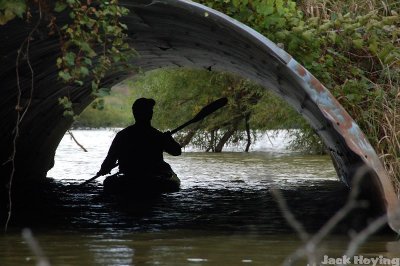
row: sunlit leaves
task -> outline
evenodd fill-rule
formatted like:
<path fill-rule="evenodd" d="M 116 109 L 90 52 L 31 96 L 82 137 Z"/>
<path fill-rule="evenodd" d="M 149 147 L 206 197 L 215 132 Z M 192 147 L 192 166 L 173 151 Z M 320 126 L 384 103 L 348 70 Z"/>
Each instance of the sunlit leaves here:
<path fill-rule="evenodd" d="M 398 11 L 400 4 L 396 1 L 375 1 L 375 7 L 368 5 L 357 5 L 352 8 L 348 1 L 299 1 L 277 0 L 229 1 L 197 0 L 233 17 L 255 29 L 280 45 L 328 87 L 366 132 L 373 128 L 371 121 L 375 120 L 375 127 L 381 128 L 382 112 L 377 112 L 370 106 L 400 106 L 396 101 L 397 89 L 400 82 L 400 18 Z M 380 138 L 371 133 L 367 135 L 373 144 L 380 142 Z M 365 111 L 374 113 L 368 117 L 364 116 Z M 400 123 L 398 115 L 394 124 Z M 379 98 L 375 95 L 387 95 Z M 393 113 L 400 112 L 394 109 Z M 395 89 L 395 93 L 390 92 Z"/>
<path fill-rule="evenodd" d="M 120 65 L 128 61 L 136 55 L 133 49 L 127 44 L 125 31 L 128 27 L 120 22 L 120 18 L 128 13 L 128 9 L 118 5 L 118 1 L 114 0 L 108 1 L 103 0 L 94 2 L 90 1 L 67 0 L 65 1 L 60 0 L 56 2 L 55 11 L 61 12 L 67 9 L 72 22 L 61 27 L 62 40 L 61 45 L 62 56 L 58 58 L 56 62 L 58 68 L 60 69 L 59 74 L 60 79 L 67 83 L 79 86 L 90 84 L 89 88 L 95 97 L 102 97 L 109 94 L 109 88 L 100 88 L 101 81 L 112 67 L 116 68 Z M 101 108 L 101 103 L 97 100 L 95 106 Z"/>
<path fill-rule="evenodd" d="M 119 0 L 100 0 L 96 1 L 86 0 L 60 0 L 54 1 L 42 0 L 38 1 L 18 0 L 0 0 L 0 26 L 5 24 L 16 17 L 22 17 L 26 14 L 28 24 L 33 14 L 32 10 L 39 9 L 41 14 L 45 14 L 43 20 L 48 20 L 49 35 L 59 34 L 61 55 L 56 60 L 55 64 L 59 70 L 58 76 L 61 81 L 73 86 L 87 86 L 92 92 L 95 97 L 106 95 L 108 89 L 99 89 L 103 78 L 111 69 L 116 70 L 120 67 L 129 67 L 126 63 L 136 55 L 135 50 L 126 42 L 126 35 L 127 26 L 120 22 L 121 17 L 126 16 L 130 10 L 117 4 Z M 62 12 L 68 15 L 71 21 L 64 25 L 57 25 L 57 15 Z M 67 115 L 72 111 L 72 107 L 68 106 L 66 100 L 62 98 L 59 103 L 65 106 Z"/>
<path fill-rule="evenodd" d="M 73 105 L 71 101 L 68 97 L 64 96 L 65 97 L 59 98 L 59 103 L 64 109 L 64 117 L 73 118 L 74 114 L 73 109 Z"/>
<path fill-rule="evenodd" d="M 15 1 L 0 0 L 0 25 L 4 25 L 8 22 L 16 17 L 22 18 L 27 8 L 25 0 L 13 0 Z"/>
<path fill-rule="evenodd" d="M 54 9 L 54 11 L 59 12 L 60 12 L 64 11 L 67 7 L 68 5 L 63 1 L 56 1 Z"/>
<path fill-rule="evenodd" d="M 248 139 L 244 132 L 246 117 L 249 118 L 251 130 L 272 128 L 293 126 L 298 116 L 292 116 L 288 115 L 287 105 L 269 93 L 263 88 L 251 82 L 229 74 L 195 70 L 177 70 L 169 69 L 151 72 L 147 74 L 132 85 L 135 89 L 133 93 L 135 99 L 141 97 L 150 97 L 155 99 L 156 103 L 153 121 L 155 126 L 165 130 L 174 128 L 190 119 L 207 104 L 221 97 L 228 97 L 228 105 L 214 114 L 208 117 L 202 122 L 187 128 L 187 134 L 183 134 L 180 138 L 185 143 L 190 132 L 197 132 L 192 137 L 192 144 L 204 150 L 215 149 L 225 133 L 233 130 L 234 133 L 229 141 L 233 142 Z M 265 106 L 269 107 L 263 110 Z"/>
<path fill-rule="evenodd" d="M 75 61 L 76 57 L 75 53 L 71 52 L 67 52 L 62 59 L 68 67 L 69 66 L 73 66 L 75 65 Z"/>

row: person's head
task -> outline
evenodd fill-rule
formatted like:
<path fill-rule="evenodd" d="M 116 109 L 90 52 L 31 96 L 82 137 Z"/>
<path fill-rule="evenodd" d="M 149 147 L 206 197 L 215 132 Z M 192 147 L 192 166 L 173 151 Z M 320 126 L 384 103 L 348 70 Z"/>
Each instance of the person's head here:
<path fill-rule="evenodd" d="M 136 122 L 150 122 L 152 118 L 153 114 L 153 108 L 155 104 L 155 100 L 151 99 L 143 98 L 139 98 L 133 103 L 132 108 L 132 112 Z"/>

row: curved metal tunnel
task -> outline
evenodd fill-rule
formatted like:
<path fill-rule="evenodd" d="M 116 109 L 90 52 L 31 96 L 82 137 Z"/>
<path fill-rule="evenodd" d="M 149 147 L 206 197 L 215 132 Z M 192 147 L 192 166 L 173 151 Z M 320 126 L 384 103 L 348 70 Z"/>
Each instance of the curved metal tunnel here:
<path fill-rule="evenodd" d="M 231 72 L 252 80 L 273 91 L 291 105 L 311 124 L 328 148 L 340 179 L 349 186 L 352 179 L 360 168 L 365 167 L 368 171 L 368 182 L 361 188 L 367 193 L 373 193 L 387 211 L 391 227 L 398 232 L 400 223 L 396 218 L 397 198 L 390 180 L 378 157 L 366 138 L 354 121 L 325 87 L 287 53 L 259 33 L 225 15 L 196 3 L 182 0 L 147 1 L 143 0 L 126 0 L 119 3 L 129 8 L 131 12 L 124 20 L 128 27 L 131 44 L 140 54 L 132 63 L 145 71 L 166 66 L 204 68 L 210 70 L 221 70 Z M 16 143 L 15 182 L 31 179 L 35 181 L 44 179 L 48 170 L 52 167 L 56 149 L 62 137 L 71 124 L 71 120 L 63 117 L 63 109 L 58 102 L 59 98 L 67 95 L 71 98 L 75 112 L 79 113 L 93 100 L 90 89 L 86 87 L 71 87 L 61 83 L 58 79 L 58 71 L 55 65 L 56 59 L 59 54 L 58 39 L 53 36 L 48 36 L 45 23 L 41 24 L 30 40 L 29 56 L 24 54 L 19 69 L 19 88 L 16 81 L 16 63 L 17 51 L 33 26 L 22 21 L 14 20 L 0 27 L 2 39 L 0 43 L 1 58 L 0 73 L 0 133 L 0 176 L 6 183 L 13 168 L 10 162 L 6 163 L 13 151 L 13 138 L 15 132 L 17 96 L 21 88 L 21 106 L 30 106 L 19 127 L 19 136 Z M 105 79 L 105 84 L 110 86 L 126 78 L 132 73 L 119 72 L 109 74 Z M 57 19 L 58 23 L 62 24 L 68 20 L 66 14 L 61 14 Z M 34 82 L 33 91 L 29 63 L 34 71 Z"/>

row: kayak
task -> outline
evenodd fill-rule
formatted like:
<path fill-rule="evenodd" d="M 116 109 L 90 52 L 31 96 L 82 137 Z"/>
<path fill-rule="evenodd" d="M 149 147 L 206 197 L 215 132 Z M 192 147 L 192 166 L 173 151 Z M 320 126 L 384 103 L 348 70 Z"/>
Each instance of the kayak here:
<path fill-rule="evenodd" d="M 139 178 L 122 174 L 116 174 L 108 177 L 104 180 L 103 185 L 103 191 L 108 194 L 117 194 L 125 196 L 133 196 L 131 197 L 140 196 L 140 197 L 147 196 L 154 196 L 159 195 L 165 193 L 169 193 L 176 192 L 180 190 L 180 180 L 176 174 L 172 173 L 173 174 L 161 175 L 152 175 L 146 176 Z"/>

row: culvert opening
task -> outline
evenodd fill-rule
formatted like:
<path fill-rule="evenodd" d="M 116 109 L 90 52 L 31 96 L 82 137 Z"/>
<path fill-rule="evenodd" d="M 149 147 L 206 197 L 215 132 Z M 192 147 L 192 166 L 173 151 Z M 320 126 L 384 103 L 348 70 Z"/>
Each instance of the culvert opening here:
<path fill-rule="evenodd" d="M 144 55 L 137 64 L 149 69 L 166 65 L 184 66 L 193 65 L 211 70 L 218 69 L 234 70 L 261 83 L 269 85 L 308 119 L 315 129 L 320 130 L 324 141 L 331 150 L 341 179 L 348 183 L 354 162 L 370 166 L 373 171 L 372 175 L 383 189 L 376 194 L 387 201 L 387 208 L 393 212 L 397 203 L 392 187 L 374 152 L 353 121 L 322 85 L 287 54 L 272 43 L 250 29 L 220 14 L 196 4 L 185 1 L 166 1 L 165 3 L 155 2 L 144 6 L 140 4 L 130 7 L 139 9 L 132 13 L 130 26 L 132 30 L 129 35 L 138 42 L 138 50 Z M 58 98 L 68 94 L 62 85 L 57 85 L 62 91 L 58 94 L 45 89 L 40 92 L 32 109 L 32 117 L 28 119 L 27 127 L 33 124 L 40 125 L 32 129 L 36 141 L 32 143 L 30 133 L 21 136 L 22 149 L 21 169 L 37 170 L 34 174 L 41 176 L 47 171 L 54 148 L 69 125 L 69 121 L 60 123 L 62 111 L 56 107 Z M 154 228 L 145 223 L 138 225 L 133 223 L 130 214 L 126 215 L 126 210 L 120 214 L 128 220 L 111 220 L 114 208 L 110 208 L 110 212 L 91 212 L 100 219 L 85 219 L 91 221 L 84 228 L 94 229 L 96 224 L 103 228 L 111 223 L 121 224 L 131 229 L 124 231 L 125 236 L 142 225 L 150 230 L 157 230 L 166 219 L 153 219 Z M 197 219 L 201 221 L 218 220 L 220 209 L 199 208 L 199 212 L 194 212 L 187 224 L 196 224 Z M 89 209 L 82 205 L 81 199 L 91 199 L 95 191 L 77 194 L 77 201 L 67 206 L 72 208 L 72 212 L 90 213 Z M 245 216 L 236 219 L 234 215 L 240 213 L 247 213 L 239 208 L 231 211 L 225 218 L 233 220 L 239 227 L 234 227 L 232 231 L 242 228 L 253 228 L 257 222 L 243 224 L 242 220 Z M 234 207 L 242 202 L 251 202 L 250 206 L 263 206 L 263 202 L 252 199 L 252 194 L 240 194 L 233 192 L 239 201 L 230 201 Z M 54 50 L 43 48 L 36 54 L 36 58 L 47 59 L 44 64 L 40 59 L 40 65 L 48 69 L 49 61 L 54 62 Z M 78 109 L 86 105 L 89 95 L 78 89 L 73 92 L 74 103 Z M 38 87 L 47 88 L 54 84 L 56 70 L 48 78 L 44 78 Z M 1 144 L 7 147 L 10 120 L 5 118 L 2 122 L 6 141 Z M 3 75 L 7 76 L 15 71 L 9 69 L 15 60 L 5 58 L 6 69 Z M 38 213 L 31 212 L 31 217 L 43 216 L 50 217 L 54 214 L 46 210 Z M 133 250 L 125 241 L 120 250 L 128 250 L 124 255 L 132 256 Z M 82 214 L 77 220 L 68 220 L 72 225 L 82 225 L 81 221 L 88 217 Z M 17 27 L 11 28 L 9 36 L 22 36 Z M 187 34 L 187 38 L 181 38 L 188 29 L 197 28 L 196 34 Z M 14 110 L 15 104 L 5 101 L 6 110 Z M 205 259 L 189 257 L 188 262 L 201 262 Z M 13 86 L 6 82 L 7 93 L 13 91 Z M 159 212 L 157 208 L 145 208 L 153 214 Z M 175 25 L 174 31 L 166 30 L 165 25 Z M 65 213 L 59 212 L 58 217 L 65 222 Z M 216 48 L 217 39 L 229 40 L 218 44 L 221 48 Z M 158 250 L 168 250 L 168 245 L 159 247 Z M 90 242 L 90 247 L 98 247 L 97 243 Z M 174 15 L 160 17 L 163 12 Z M 221 47 L 234 42 L 233 47 Z M 215 216 L 203 216 L 208 211 Z M 248 213 L 247 219 L 253 219 L 252 213 Z M 31 143 L 33 152 L 26 149 Z M 193 42 L 198 43 L 197 48 L 193 49 Z M 252 261 L 241 257 L 242 262 Z M 19 38 L 9 38 L 18 43 Z M 184 209 L 189 206 L 176 204 Z M 215 197 L 221 201 L 226 197 Z M 111 221 L 109 224 L 97 221 Z M 100 238 L 95 239 L 100 242 L 105 239 Z M 103 209 L 101 205 L 96 205 L 99 209 Z M 266 219 L 260 219 L 267 225 Z M 98 254 L 106 250 L 101 248 Z M 13 97 L 12 92 L 6 97 Z M 340 120 L 339 126 L 334 124 Z M 52 202 L 50 197 L 46 202 Z M 43 219 L 49 222 L 53 219 Z M 204 38 L 211 41 L 204 42 Z M 302 209 L 303 205 L 296 209 Z"/>
<path fill-rule="evenodd" d="M 56 153 L 55 166 L 47 175 L 57 181 L 49 186 L 49 193 L 38 196 L 38 202 L 28 206 L 28 213 L 24 208 L 17 210 L 14 225 L 28 224 L 48 226 L 77 227 L 85 230 L 105 228 L 111 224 L 120 224 L 123 230 L 156 230 L 160 228 L 201 228 L 211 222 L 208 226 L 218 229 L 240 230 L 265 233 L 276 231 L 290 232 L 292 228 L 285 223 L 279 208 L 271 193 L 271 189 L 281 189 L 296 215 L 301 217 L 305 210 L 308 216 L 302 221 L 309 230 L 314 231 L 321 227 L 345 202 L 349 190 L 338 178 L 329 156 L 315 156 L 296 151 L 290 151 L 289 140 L 296 135 L 287 130 L 289 123 L 279 124 L 270 117 L 276 114 L 288 118 L 282 111 L 266 112 L 270 107 L 280 108 L 291 114 L 296 114 L 285 105 L 268 94 L 265 101 L 258 95 L 246 98 L 252 109 L 264 111 L 265 118 L 260 123 L 267 121 L 273 126 L 256 129 L 252 134 L 252 145 L 248 154 L 244 152 L 247 142 L 245 131 L 245 117 L 240 121 L 242 125 L 236 136 L 232 135 L 232 141 L 226 143 L 222 153 L 211 153 L 219 141 L 213 141 L 214 147 L 208 149 L 211 132 L 206 133 L 199 128 L 195 127 L 201 135 L 184 149 L 184 155 L 176 158 L 167 156 L 166 160 L 182 180 L 182 191 L 149 201 L 128 202 L 103 197 L 101 183 L 104 177 L 85 187 L 70 190 L 70 186 L 91 178 L 98 170 L 115 135 L 121 128 L 89 130 L 83 128 L 93 122 L 98 127 L 112 125 L 113 117 L 119 117 L 117 126 L 122 127 L 132 123 L 131 102 L 140 97 L 159 97 L 154 114 L 155 124 L 166 130 L 187 120 L 187 116 L 172 125 L 165 123 L 165 113 L 177 116 L 178 112 L 164 109 L 173 107 L 177 102 L 184 106 L 192 104 L 189 109 L 198 110 L 201 99 L 199 92 L 215 92 L 211 96 L 207 94 L 203 97 L 214 99 L 221 96 L 227 96 L 236 108 L 248 89 L 257 90 L 253 84 L 240 83 L 239 79 L 218 76 L 225 74 L 194 70 L 179 71 L 168 70 L 149 73 L 146 78 L 127 82 L 114 88 L 110 97 L 104 97 L 104 102 L 95 101 L 96 109 L 90 106 L 82 115 L 83 119 L 78 119 L 74 129 L 66 133 Z M 336 229 L 344 231 L 351 227 L 363 227 L 365 223 L 361 216 L 367 217 L 371 214 L 361 209 L 342 223 Z M 208 84 L 197 84 L 195 89 L 183 76 L 204 78 Z M 169 95 L 166 86 L 177 86 L 177 79 L 188 90 L 178 89 L 176 95 Z M 237 114 L 216 114 L 214 123 L 220 124 Z M 216 93 L 216 82 L 223 80 L 231 83 L 221 85 L 227 91 L 225 95 Z M 176 217 L 176 222 L 161 222 L 171 216 Z M 141 219 L 150 220 L 149 224 L 142 223 Z M 34 215 L 40 208 L 42 215 Z M 251 116 L 258 117 L 257 112 L 252 112 Z M 298 120 L 294 119 L 293 125 L 297 125 Z M 193 114 L 184 112 L 189 118 Z M 167 95 L 159 95 L 164 90 Z M 218 116 L 223 116 L 223 120 L 218 120 Z M 208 128 L 205 120 L 203 127 Z M 82 151 L 82 145 L 88 152 Z M 99 223 L 98 216 L 103 217 Z M 340 205 L 337 198 L 340 194 Z M 258 101 L 261 106 L 257 108 Z M 227 213 L 217 218 L 222 213 Z"/>
<path fill-rule="evenodd" d="M 67 193 L 61 202 L 60 215 L 67 205 L 71 206 L 69 221 L 82 229 L 105 228 L 112 224 L 123 230 L 133 230 L 184 229 L 198 229 L 211 228 L 218 230 L 238 231 L 269 234 L 275 231 L 289 232 L 293 229 L 286 224 L 277 204 L 271 193 L 272 188 L 281 190 L 296 215 L 303 217 L 306 211 L 307 217 L 303 221 L 308 230 L 314 231 L 321 227 L 345 202 L 349 190 L 338 178 L 329 156 L 310 155 L 290 150 L 288 141 L 291 137 L 285 129 L 280 130 L 272 129 L 258 134 L 258 140 L 254 143 L 249 153 L 243 152 L 246 142 L 228 144 L 222 153 L 205 152 L 204 145 L 188 145 L 184 150 L 184 154 L 179 157 L 166 156 L 166 160 L 182 180 L 181 192 L 164 195 L 156 200 L 127 202 L 126 200 L 104 198 L 101 193 L 102 189 L 101 183 L 104 178 L 100 178 L 88 186 Z M 95 129 L 74 128 L 71 132 L 76 140 L 87 149 L 87 153 L 83 151 L 69 133 L 65 134 L 56 153 L 55 167 L 48 173 L 48 177 L 62 179 L 65 184 L 72 184 L 82 182 L 93 176 L 98 170 L 116 133 L 121 128 Z M 141 80 L 141 84 L 148 89 L 145 95 L 138 85 L 130 84 L 136 89 L 128 88 L 126 84 L 114 89 L 110 99 L 105 98 L 104 110 L 96 111 L 89 108 L 87 116 L 99 115 L 101 119 L 108 116 L 107 107 L 113 104 L 122 112 L 127 111 L 129 115 L 128 124 L 132 121 L 130 112 L 131 98 L 150 97 L 149 84 Z M 362 222 L 349 217 L 337 230 L 346 230 L 347 226 L 363 226 Z M 128 103 L 124 108 L 116 95 Z M 78 125 L 84 127 L 83 121 L 78 119 Z M 158 75 L 166 82 L 166 77 L 156 73 Z M 154 118 L 159 114 L 155 109 Z M 179 102 L 180 98 L 175 98 L 174 102 Z M 146 77 L 154 81 L 155 77 Z M 185 95 L 188 102 L 188 95 L 179 91 Z M 156 103 L 162 108 L 162 103 Z M 100 222 L 98 216 L 102 217 Z"/>

